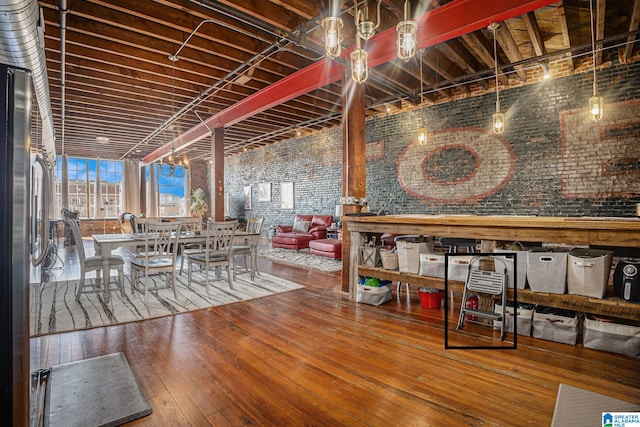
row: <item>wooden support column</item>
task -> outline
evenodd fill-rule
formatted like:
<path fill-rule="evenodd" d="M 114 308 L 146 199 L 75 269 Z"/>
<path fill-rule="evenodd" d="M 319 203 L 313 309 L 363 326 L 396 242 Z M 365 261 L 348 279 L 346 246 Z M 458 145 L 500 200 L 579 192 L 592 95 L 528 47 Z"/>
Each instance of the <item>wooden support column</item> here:
<path fill-rule="evenodd" d="M 366 197 L 366 156 L 365 115 L 365 85 L 353 82 L 348 73 L 343 78 L 343 91 L 342 104 L 343 118 L 342 122 L 343 136 L 343 166 L 342 195 L 347 199 L 347 203 L 343 205 L 343 214 L 359 212 L 361 208 L 355 201 Z M 350 236 L 345 222 L 343 222 L 342 271 L 342 291 L 349 292 L 349 269 L 351 260 L 350 253 Z"/>
<path fill-rule="evenodd" d="M 211 181 L 210 186 L 211 192 L 210 197 L 211 203 L 209 213 L 210 217 L 217 221 L 224 221 L 224 128 L 216 128 L 213 133 L 212 138 L 211 155 L 212 161 L 210 165 L 210 171 Z"/>

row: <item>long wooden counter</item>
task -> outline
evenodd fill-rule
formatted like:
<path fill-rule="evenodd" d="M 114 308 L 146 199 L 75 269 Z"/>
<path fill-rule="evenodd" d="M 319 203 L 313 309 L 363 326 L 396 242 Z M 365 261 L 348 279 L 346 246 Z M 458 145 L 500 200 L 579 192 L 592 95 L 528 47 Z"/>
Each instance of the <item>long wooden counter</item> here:
<path fill-rule="evenodd" d="M 415 234 L 443 237 L 456 237 L 473 238 L 485 241 L 510 241 L 545 242 L 582 245 L 640 248 L 640 220 L 636 218 L 609 218 L 501 216 L 443 215 L 390 215 L 386 216 L 342 217 L 350 234 L 349 292 L 354 298 L 359 276 L 368 276 L 432 287 L 443 288 L 444 280 L 359 265 L 360 248 L 365 242 L 365 234 L 370 233 Z M 524 290 L 518 290 L 518 301 L 564 308 L 584 312 L 640 320 L 640 304 L 626 302 L 620 298 L 611 297 L 603 300 L 573 295 L 563 295 L 540 293 Z M 461 284 L 454 284 L 455 287 L 461 288 Z"/>

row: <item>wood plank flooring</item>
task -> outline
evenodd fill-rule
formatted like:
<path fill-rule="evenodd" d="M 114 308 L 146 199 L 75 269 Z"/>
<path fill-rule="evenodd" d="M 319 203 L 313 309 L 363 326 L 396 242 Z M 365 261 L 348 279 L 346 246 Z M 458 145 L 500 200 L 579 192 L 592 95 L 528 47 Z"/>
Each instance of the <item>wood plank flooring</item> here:
<path fill-rule="evenodd" d="M 340 274 L 324 274 L 260 260 L 260 270 L 301 283 L 306 288 L 273 296 L 194 312 L 105 328 L 46 336 L 31 340 L 31 361 L 33 369 L 123 351 L 154 411 L 150 416 L 129 424 L 133 426 L 237 426 L 241 425 L 388 426 L 547 426 L 551 423 L 558 385 L 565 383 L 626 400 L 640 402 L 640 359 L 519 336 L 517 350 L 444 350 L 443 337 L 444 309 L 421 309 L 415 286 L 408 299 L 404 293 L 381 307 L 357 304 L 340 291 Z M 73 274 L 73 262 L 64 268 Z"/>

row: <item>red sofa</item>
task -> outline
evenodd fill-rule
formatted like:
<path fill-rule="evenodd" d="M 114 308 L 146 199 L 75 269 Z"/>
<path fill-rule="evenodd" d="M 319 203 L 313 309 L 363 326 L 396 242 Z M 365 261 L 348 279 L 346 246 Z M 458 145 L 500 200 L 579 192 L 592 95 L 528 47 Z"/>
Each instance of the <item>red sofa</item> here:
<path fill-rule="evenodd" d="M 272 239 L 272 247 L 277 248 L 295 249 L 296 250 L 309 247 L 309 241 L 313 240 L 326 238 L 326 230 L 331 224 L 333 220 L 333 215 L 296 215 L 294 221 L 294 225 L 278 225 L 276 228 L 276 234 Z"/>

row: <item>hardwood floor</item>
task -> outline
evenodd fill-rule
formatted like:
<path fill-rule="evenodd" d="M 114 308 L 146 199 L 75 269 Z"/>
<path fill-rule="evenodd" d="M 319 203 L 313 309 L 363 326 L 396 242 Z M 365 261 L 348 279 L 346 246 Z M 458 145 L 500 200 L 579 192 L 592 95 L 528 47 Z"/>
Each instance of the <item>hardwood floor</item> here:
<path fill-rule="evenodd" d="M 32 368 L 45 367 L 116 352 L 124 352 L 154 411 L 151 416 L 129 423 L 134 426 L 340 425 L 469 426 L 545 426 L 551 423 L 558 385 L 565 383 L 626 400 L 640 402 L 640 359 L 520 336 L 517 350 L 445 350 L 443 343 L 444 309 L 421 309 L 415 286 L 408 300 L 404 294 L 379 307 L 357 304 L 340 290 L 340 274 L 324 274 L 260 260 L 260 270 L 301 283 L 306 288 L 272 296 L 173 316 L 104 328 L 40 337 L 31 340 Z M 72 263 L 64 269 L 73 272 Z"/>

